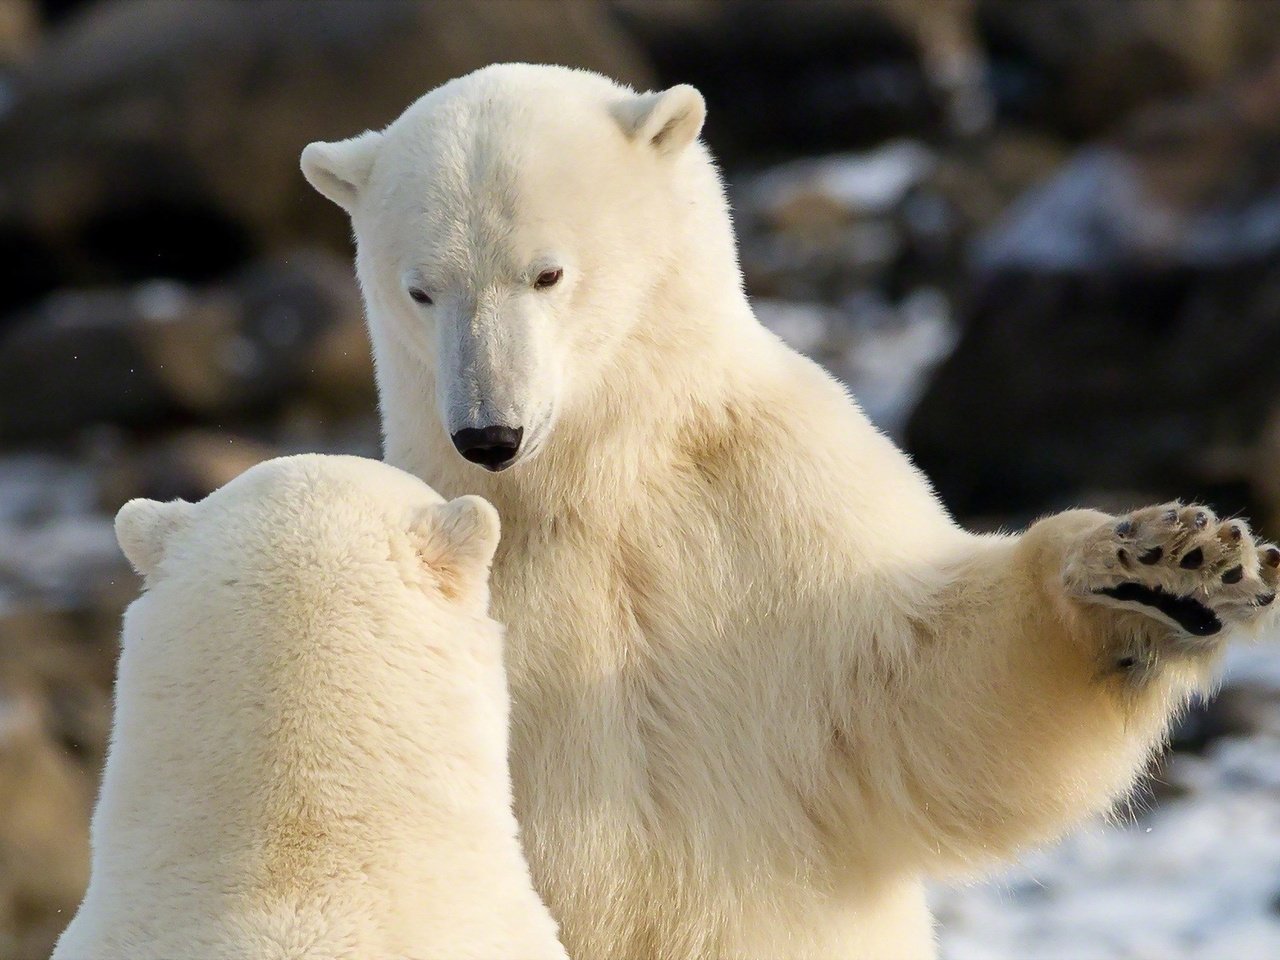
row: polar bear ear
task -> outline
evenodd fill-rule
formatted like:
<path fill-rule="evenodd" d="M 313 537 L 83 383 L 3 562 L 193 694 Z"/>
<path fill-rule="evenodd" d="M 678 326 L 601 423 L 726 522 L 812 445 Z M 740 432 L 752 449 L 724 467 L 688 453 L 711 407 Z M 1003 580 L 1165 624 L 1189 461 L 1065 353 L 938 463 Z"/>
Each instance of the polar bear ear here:
<path fill-rule="evenodd" d="M 145 499 L 132 499 L 117 512 L 114 525 L 117 540 L 126 558 L 137 573 L 145 577 L 153 573 L 161 560 L 166 542 L 172 534 L 188 522 L 193 505 L 183 500 L 176 500 L 166 503 Z"/>
<path fill-rule="evenodd" d="M 320 193 L 348 212 L 352 212 L 361 191 L 368 181 L 382 138 L 381 132 L 367 131 L 359 136 L 338 142 L 313 142 L 303 149 L 300 160 L 303 173 L 310 184 Z"/>
<path fill-rule="evenodd" d="M 436 521 L 438 533 L 448 542 L 452 555 L 456 560 L 469 563 L 486 571 L 491 565 L 500 537 L 500 520 L 496 509 L 485 499 L 471 494 L 454 499 L 436 508 Z"/>
<path fill-rule="evenodd" d="M 426 509 L 414 522 L 413 529 L 423 561 L 437 574 L 444 585 L 452 590 L 460 587 L 463 581 L 472 582 L 487 577 L 500 537 L 500 524 L 497 511 L 489 502 L 478 496 L 468 495 Z"/>
<path fill-rule="evenodd" d="M 677 85 L 664 91 L 642 94 L 616 104 L 612 112 L 628 137 L 637 142 L 646 143 L 660 154 L 670 155 L 680 152 L 697 138 L 702 129 L 706 112 L 705 101 L 697 89 L 688 85 Z"/>

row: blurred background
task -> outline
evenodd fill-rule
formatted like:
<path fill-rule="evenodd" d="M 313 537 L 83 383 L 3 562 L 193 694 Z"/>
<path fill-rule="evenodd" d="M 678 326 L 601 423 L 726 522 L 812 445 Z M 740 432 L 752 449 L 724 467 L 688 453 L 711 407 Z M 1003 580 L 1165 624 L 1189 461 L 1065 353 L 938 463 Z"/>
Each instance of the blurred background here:
<path fill-rule="evenodd" d="M 845 380 L 873 419 L 910 450 L 962 521 L 979 528 L 1019 527 L 1042 512 L 1084 503 L 1115 509 L 1181 496 L 1249 517 L 1274 539 L 1280 524 L 1280 3 L 1266 0 L 313 0 L 0 0 L 0 656 L 0 959 L 42 960 L 76 905 L 87 874 L 87 820 L 106 745 L 119 615 L 139 586 L 115 548 L 110 517 L 131 496 L 198 498 L 262 458 L 309 449 L 379 455 L 374 393 L 345 217 L 306 187 L 296 162 L 303 145 L 384 125 L 429 87 L 494 61 L 521 60 L 591 67 L 642 88 L 689 82 L 702 88 L 710 109 L 706 134 L 729 180 L 748 287 L 765 322 Z M 1193 709 L 1141 795 L 1110 824 L 1091 827 L 988 882 L 934 891 L 946 960 L 1258 960 L 1280 957 L 1280 643 L 1232 651 L 1220 696 Z"/>

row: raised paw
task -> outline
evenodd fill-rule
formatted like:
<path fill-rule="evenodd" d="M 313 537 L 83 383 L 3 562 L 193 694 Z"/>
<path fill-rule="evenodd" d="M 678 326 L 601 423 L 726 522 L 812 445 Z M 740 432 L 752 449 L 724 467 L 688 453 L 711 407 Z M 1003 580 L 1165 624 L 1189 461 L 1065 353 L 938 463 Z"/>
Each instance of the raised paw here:
<path fill-rule="evenodd" d="M 1070 553 L 1064 574 L 1068 590 L 1083 601 L 1138 611 L 1163 622 L 1172 629 L 1194 637 L 1212 637 L 1226 627 L 1254 622 L 1265 613 L 1276 598 L 1276 586 L 1280 578 L 1280 547 L 1257 542 L 1244 520 L 1220 520 L 1207 507 L 1175 503 L 1143 509 L 1103 524 L 1085 536 L 1078 549 Z"/>

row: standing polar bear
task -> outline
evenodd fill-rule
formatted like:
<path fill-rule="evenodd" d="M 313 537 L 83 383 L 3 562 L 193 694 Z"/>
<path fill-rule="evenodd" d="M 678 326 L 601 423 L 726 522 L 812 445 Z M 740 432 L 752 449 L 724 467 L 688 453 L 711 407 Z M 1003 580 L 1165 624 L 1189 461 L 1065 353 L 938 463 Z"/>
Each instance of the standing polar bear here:
<path fill-rule="evenodd" d="M 548 66 L 494 65 L 427 93 L 385 130 L 305 149 L 301 164 L 311 184 L 351 213 L 377 368 L 388 458 L 451 496 L 477 492 L 498 506 L 505 532 L 492 575 L 496 615 L 507 623 L 516 806 L 536 886 L 558 919 L 570 955 L 585 958 L 840 958 L 918 960 L 935 955 L 922 879 L 983 868 L 1106 808 L 1129 787 L 1189 692 L 1204 684 L 1226 635 L 1257 623 L 1273 598 L 1280 552 L 1198 507 L 1151 508 L 1123 518 L 1082 510 L 1045 518 L 1020 536 L 975 536 L 957 527 L 908 459 L 870 425 L 837 382 L 758 324 L 743 292 L 725 195 L 700 135 L 704 101 L 687 85 L 641 95 L 594 74 Z"/>
<path fill-rule="evenodd" d="M 422 482 L 384 464 L 352 457 L 301 456 L 259 464 L 198 504 L 133 500 L 116 517 L 119 544 L 146 581 L 146 591 L 126 613 L 112 742 L 93 828 L 93 872 L 84 902 L 53 954 L 59 960 L 565 960 L 552 919 L 533 891 L 516 835 L 507 766 L 507 692 L 502 663 L 502 629 L 487 616 L 489 564 L 499 537 L 496 513 L 478 497 L 445 502 Z"/>

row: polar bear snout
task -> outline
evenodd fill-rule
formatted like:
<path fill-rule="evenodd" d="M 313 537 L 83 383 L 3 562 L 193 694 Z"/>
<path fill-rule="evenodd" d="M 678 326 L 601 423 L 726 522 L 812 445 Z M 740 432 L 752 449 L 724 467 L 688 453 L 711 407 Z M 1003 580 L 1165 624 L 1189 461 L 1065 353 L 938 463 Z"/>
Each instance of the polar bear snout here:
<path fill-rule="evenodd" d="M 523 427 L 511 427 L 499 425 L 491 425 L 477 428 L 462 428 L 451 435 L 452 442 L 463 458 L 494 472 L 501 471 L 512 464 L 519 453 L 524 433 Z"/>

